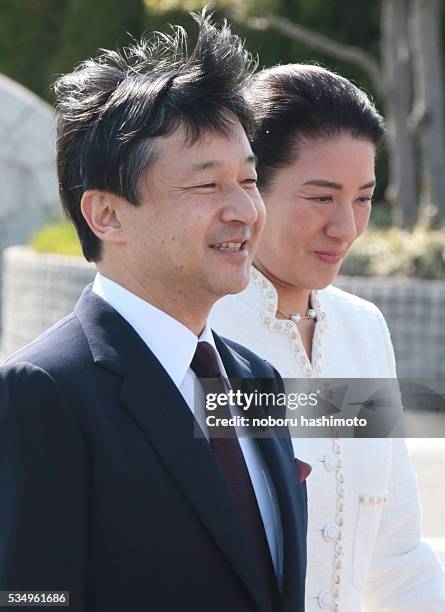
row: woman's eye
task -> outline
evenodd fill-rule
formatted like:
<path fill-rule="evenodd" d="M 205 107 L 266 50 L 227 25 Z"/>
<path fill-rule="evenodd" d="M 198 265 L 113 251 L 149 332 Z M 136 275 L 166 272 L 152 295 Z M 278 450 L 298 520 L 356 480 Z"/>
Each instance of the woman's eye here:
<path fill-rule="evenodd" d="M 321 203 L 327 203 L 332 201 L 333 200 L 332 196 L 319 196 L 317 197 L 309 198 L 310 200 Z"/>

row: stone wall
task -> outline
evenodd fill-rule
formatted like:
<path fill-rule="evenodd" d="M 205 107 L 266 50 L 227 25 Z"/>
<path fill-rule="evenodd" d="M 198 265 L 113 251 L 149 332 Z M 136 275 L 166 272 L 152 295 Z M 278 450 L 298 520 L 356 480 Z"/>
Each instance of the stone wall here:
<path fill-rule="evenodd" d="M 33 234 L 47 221 L 60 216 L 60 212 L 55 165 L 55 132 L 52 108 L 45 102 L 17 83 L 0 74 L 0 255 L 5 246 L 27 243 Z M 2 273 L 0 268 L 0 290 L 1 286 Z"/>
<path fill-rule="evenodd" d="M 84 287 L 94 279 L 95 266 L 78 257 L 49 254 L 36 254 L 28 247 L 15 246 L 5 249 L 3 255 L 4 280 L 3 289 L 2 334 L 0 346 L 0 361 L 31 341 L 61 318 L 71 312 Z"/>
<path fill-rule="evenodd" d="M 341 276 L 336 279 L 335 285 L 340 288 L 373 302 L 380 308 L 386 319 L 394 346 L 397 360 L 398 376 L 402 378 L 443 378 L 445 374 L 445 282 L 411 279 L 352 277 Z"/>

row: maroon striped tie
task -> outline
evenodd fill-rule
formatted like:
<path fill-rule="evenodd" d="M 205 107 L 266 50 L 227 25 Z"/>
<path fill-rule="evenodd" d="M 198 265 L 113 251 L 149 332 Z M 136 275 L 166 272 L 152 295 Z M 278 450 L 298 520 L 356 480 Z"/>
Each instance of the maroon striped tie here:
<path fill-rule="evenodd" d="M 213 427 L 209 427 L 209 434 L 211 447 L 220 464 L 233 493 L 240 513 L 249 533 L 257 552 L 257 559 L 263 569 L 266 579 L 272 590 L 273 594 L 277 595 L 277 582 L 269 547 L 258 503 L 245 460 L 234 427 L 226 428 L 226 435 L 231 437 L 212 437 L 212 431 Z M 215 349 L 207 342 L 202 341 L 198 343 L 193 359 L 190 366 L 198 378 L 222 378 Z M 221 407 L 221 418 L 231 418 L 229 406 Z"/>

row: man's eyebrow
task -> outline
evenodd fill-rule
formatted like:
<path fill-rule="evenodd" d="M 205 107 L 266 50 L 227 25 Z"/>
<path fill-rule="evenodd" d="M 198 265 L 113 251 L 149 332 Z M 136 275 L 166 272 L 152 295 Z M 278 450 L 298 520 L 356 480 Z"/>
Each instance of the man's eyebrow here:
<path fill-rule="evenodd" d="M 376 186 L 376 182 L 377 181 L 373 180 L 360 187 L 360 191 L 361 190 L 369 188 L 374 188 Z"/>
<path fill-rule="evenodd" d="M 190 167 L 190 171 L 193 172 L 205 170 L 223 165 L 224 161 L 212 160 L 208 160 L 210 161 L 200 162 L 194 164 Z M 249 163 L 253 165 L 256 165 L 257 160 L 256 156 L 252 154 L 246 157 L 243 163 Z"/>
<path fill-rule="evenodd" d="M 306 182 L 302 185 L 308 185 L 322 187 L 333 188 L 331 189 L 341 190 L 344 186 L 339 183 L 334 182 L 321 179 L 315 179 Z M 374 180 L 365 184 L 358 189 L 361 190 L 369 188 L 372 188 L 376 186 L 376 181 Z"/>

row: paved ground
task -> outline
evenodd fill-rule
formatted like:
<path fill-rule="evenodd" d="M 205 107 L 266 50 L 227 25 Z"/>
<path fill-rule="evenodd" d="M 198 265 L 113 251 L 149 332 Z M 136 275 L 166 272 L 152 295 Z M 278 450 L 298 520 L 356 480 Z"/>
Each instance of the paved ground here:
<path fill-rule="evenodd" d="M 424 536 L 431 544 L 438 554 L 445 566 L 445 439 L 427 439 L 422 438 L 407 440 L 411 455 L 413 466 L 418 478 L 419 493 L 423 510 L 423 515 L 422 519 Z"/>

